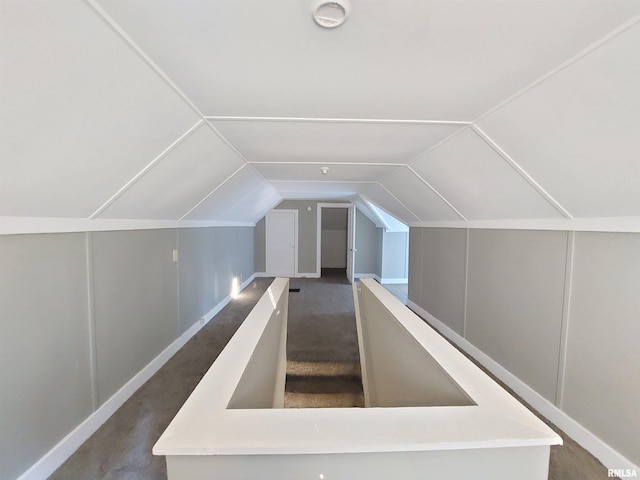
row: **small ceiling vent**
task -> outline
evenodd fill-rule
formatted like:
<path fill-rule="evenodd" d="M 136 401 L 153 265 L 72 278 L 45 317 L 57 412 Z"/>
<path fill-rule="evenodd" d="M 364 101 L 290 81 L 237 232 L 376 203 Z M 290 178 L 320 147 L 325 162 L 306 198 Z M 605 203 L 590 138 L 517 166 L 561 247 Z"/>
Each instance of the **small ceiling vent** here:
<path fill-rule="evenodd" d="M 312 15 L 315 23 L 324 28 L 336 28 L 344 23 L 351 10 L 350 5 L 348 0 L 335 0 L 331 1 L 323 0 L 314 0 L 312 3 Z"/>

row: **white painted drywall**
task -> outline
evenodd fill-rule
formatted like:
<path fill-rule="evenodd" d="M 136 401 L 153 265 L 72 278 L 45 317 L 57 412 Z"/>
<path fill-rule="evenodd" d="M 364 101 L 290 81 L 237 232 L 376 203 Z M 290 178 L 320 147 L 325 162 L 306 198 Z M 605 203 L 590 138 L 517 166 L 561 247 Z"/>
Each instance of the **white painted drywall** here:
<path fill-rule="evenodd" d="M 379 275 L 384 283 L 385 278 L 397 281 L 408 278 L 408 232 L 390 232 L 382 231 L 381 248 L 380 272 Z"/>
<path fill-rule="evenodd" d="M 362 342 L 366 360 L 364 364 L 366 372 L 369 407 L 420 407 L 474 405 L 474 403 L 452 379 L 431 355 L 393 315 L 384 303 L 363 283 L 359 297 L 360 312 L 359 327 L 359 342 Z"/>

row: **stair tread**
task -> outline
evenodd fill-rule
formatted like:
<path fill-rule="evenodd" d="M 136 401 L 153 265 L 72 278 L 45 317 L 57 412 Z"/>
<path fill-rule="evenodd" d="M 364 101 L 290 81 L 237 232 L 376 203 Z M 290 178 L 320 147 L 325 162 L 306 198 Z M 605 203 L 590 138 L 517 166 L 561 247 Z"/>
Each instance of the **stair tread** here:
<path fill-rule="evenodd" d="M 364 407 L 364 397 L 362 393 L 319 393 L 313 394 L 307 393 L 285 392 L 285 399 L 284 404 L 285 408 L 337 408 Z"/>
<path fill-rule="evenodd" d="M 326 376 L 331 377 L 336 376 L 355 375 L 360 376 L 360 362 L 354 362 L 347 363 L 343 362 L 315 362 L 293 361 L 289 360 L 287 363 L 287 375 L 300 376 L 310 375 L 313 376 Z"/>
<path fill-rule="evenodd" d="M 320 394 L 325 393 L 329 394 L 340 393 L 362 393 L 363 388 L 360 375 L 324 376 L 302 375 L 287 375 L 286 382 L 285 391 L 293 393 L 303 393 Z"/>

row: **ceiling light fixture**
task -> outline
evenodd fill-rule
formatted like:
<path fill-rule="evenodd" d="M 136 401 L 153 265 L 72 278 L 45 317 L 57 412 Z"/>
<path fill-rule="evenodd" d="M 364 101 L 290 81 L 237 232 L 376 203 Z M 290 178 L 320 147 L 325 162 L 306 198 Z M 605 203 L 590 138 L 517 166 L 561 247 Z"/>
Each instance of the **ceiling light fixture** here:
<path fill-rule="evenodd" d="M 329 167 L 324 166 L 320 168 L 321 171 L 323 175 L 326 175 L 328 173 L 329 169 Z"/>
<path fill-rule="evenodd" d="M 312 5 L 312 15 L 315 23 L 324 28 L 335 28 L 343 24 L 350 12 L 351 8 L 348 0 L 333 0 L 329 1 L 325 0 L 313 0 Z"/>

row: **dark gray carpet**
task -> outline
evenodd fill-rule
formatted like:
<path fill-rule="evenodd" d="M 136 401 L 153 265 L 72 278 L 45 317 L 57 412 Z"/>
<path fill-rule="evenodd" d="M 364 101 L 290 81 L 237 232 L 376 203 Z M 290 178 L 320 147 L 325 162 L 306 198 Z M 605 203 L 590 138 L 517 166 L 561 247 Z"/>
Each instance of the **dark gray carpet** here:
<path fill-rule="evenodd" d="M 288 365 L 285 392 L 285 408 L 303 408 L 364 407 L 353 296 L 344 270 L 323 269 L 321 279 L 291 279 L 291 289 L 299 289 L 298 293 L 290 293 L 287 348 Z"/>

